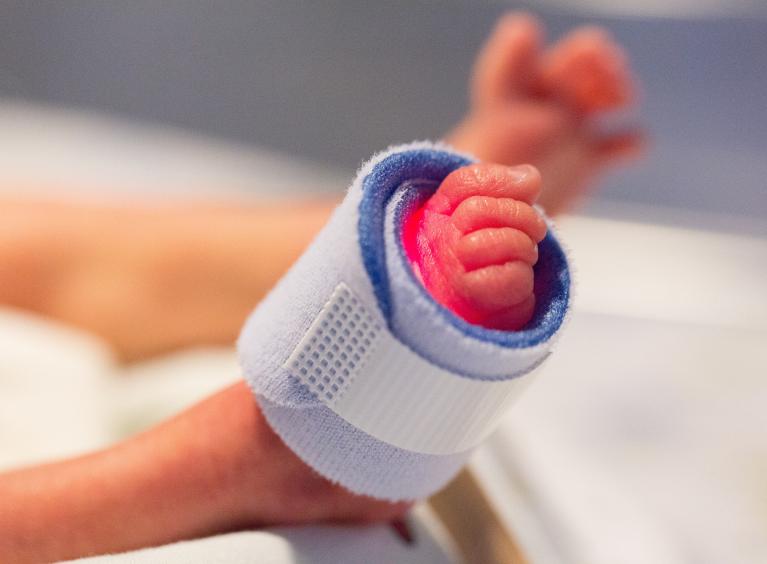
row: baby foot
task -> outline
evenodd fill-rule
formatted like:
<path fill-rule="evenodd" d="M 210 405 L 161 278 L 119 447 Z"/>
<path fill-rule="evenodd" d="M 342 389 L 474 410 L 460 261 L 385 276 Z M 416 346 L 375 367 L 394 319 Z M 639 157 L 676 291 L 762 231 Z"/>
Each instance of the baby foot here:
<path fill-rule="evenodd" d="M 533 267 L 538 257 L 537 245 L 546 235 L 546 223 L 532 206 L 538 195 L 541 182 L 537 169 L 529 165 L 513 167 L 481 163 L 460 168 L 446 177 L 434 195 L 408 219 L 403 231 L 403 240 L 408 257 L 415 272 L 434 299 L 468 322 L 495 329 L 518 330 L 531 320 L 535 305 Z"/>
<path fill-rule="evenodd" d="M 543 26 L 530 15 L 513 14 L 503 17 L 477 59 L 471 85 L 471 107 L 466 117 L 446 139 L 454 147 L 473 154 L 481 160 L 510 165 L 526 161 L 539 168 L 545 180 L 539 202 L 551 216 L 571 208 L 580 200 L 595 177 L 604 170 L 639 152 L 642 146 L 642 136 L 634 129 L 616 132 L 602 132 L 594 126 L 594 119 L 606 111 L 626 109 L 635 98 L 635 87 L 626 57 L 619 45 L 604 30 L 593 27 L 578 28 L 548 49 L 544 47 Z"/>

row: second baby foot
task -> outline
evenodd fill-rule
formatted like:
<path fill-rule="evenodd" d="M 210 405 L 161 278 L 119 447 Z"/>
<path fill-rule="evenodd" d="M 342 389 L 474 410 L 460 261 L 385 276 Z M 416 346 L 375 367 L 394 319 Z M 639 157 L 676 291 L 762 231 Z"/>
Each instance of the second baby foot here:
<path fill-rule="evenodd" d="M 468 322 L 493 329 L 518 330 L 530 321 L 535 306 L 533 266 L 538 258 L 537 244 L 544 238 L 547 229 L 544 220 L 532 206 L 540 191 L 541 178 L 536 168 L 529 165 L 511 167 L 481 163 L 460 168 L 446 177 L 432 197 L 408 219 L 404 228 L 403 240 L 408 257 L 416 274 L 434 299 Z"/>

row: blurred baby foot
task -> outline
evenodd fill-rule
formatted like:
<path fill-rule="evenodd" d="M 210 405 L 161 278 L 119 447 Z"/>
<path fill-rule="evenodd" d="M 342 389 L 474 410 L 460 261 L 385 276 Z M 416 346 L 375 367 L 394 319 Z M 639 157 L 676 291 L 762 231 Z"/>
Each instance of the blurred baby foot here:
<path fill-rule="evenodd" d="M 635 88 L 624 53 L 605 31 L 594 27 L 579 28 L 547 50 L 543 49 L 543 28 L 537 20 L 526 14 L 511 14 L 503 17 L 477 59 L 471 85 L 471 109 L 462 123 L 448 136 L 447 141 L 457 148 L 470 152 L 484 160 L 509 165 L 521 162 L 530 162 L 541 170 L 544 180 L 540 203 L 551 214 L 561 213 L 574 205 L 597 174 L 628 156 L 636 155 L 642 147 L 641 135 L 634 130 L 617 133 L 600 133 L 593 128 L 593 119 L 603 112 L 627 108 L 635 98 Z"/>
<path fill-rule="evenodd" d="M 405 247 L 413 268 L 434 299 L 468 322 L 495 329 L 519 330 L 531 319 L 535 304 L 533 289 L 533 267 L 538 257 L 537 245 L 546 235 L 546 223 L 532 206 L 540 190 L 540 175 L 534 167 L 527 165 L 513 167 L 491 164 L 474 164 L 459 169 L 448 175 L 431 198 L 409 218 L 403 233 Z"/>

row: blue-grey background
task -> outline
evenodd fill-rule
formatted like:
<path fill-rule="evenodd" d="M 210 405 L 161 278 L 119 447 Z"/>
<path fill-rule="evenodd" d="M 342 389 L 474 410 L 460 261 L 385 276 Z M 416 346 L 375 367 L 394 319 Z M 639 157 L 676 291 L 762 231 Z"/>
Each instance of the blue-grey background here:
<path fill-rule="evenodd" d="M 185 127 L 237 140 L 256 143 L 350 169 L 374 151 L 394 142 L 438 136 L 458 120 L 466 106 L 466 81 L 473 58 L 497 17 L 514 3 L 388 1 L 384 2 L 158 2 L 147 0 L 124 2 L 27 2 L 6 0 L 0 4 L 0 96 L 89 108 Z M 639 203 L 679 210 L 739 216 L 745 223 L 767 219 L 767 17 L 758 6 L 752 14 L 735 17 L 609 18 L 537 10 L 555 38 L 573 25 L 587 21 L 606 25 L 628 50 L 643 84 L 642 120 L 652 140 L 652 151 L 643 163 L 609 178 L 597 202 Z"/>

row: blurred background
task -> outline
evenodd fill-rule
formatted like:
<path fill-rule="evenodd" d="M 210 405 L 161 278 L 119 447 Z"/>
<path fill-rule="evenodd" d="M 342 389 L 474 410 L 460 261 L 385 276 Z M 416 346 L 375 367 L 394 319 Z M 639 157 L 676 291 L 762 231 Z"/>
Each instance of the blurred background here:
<path fill-rule="evenodd" d="M 537 562 L 624 562 L 755 563 L 767 561 L 767 297 L 767 4 L 757 0 L 658 1 L 432 2 L 142 2 L 0 2 L 0 226 L 13 220 L 2 200 L 34 197 L 225 198 L 232 201 L 301 194 L 340 194 L 358 165 L 372 153 L 393 143 L 442 136 L 467 110 L 467 80 L 474 57 L 499 16 L 512 8 L 532 10 L 546 23 L 550 39 L 583 22 L 605 26 L 627 51 L 641 86 L 639 109 L 614 120 L 641 124 L 650 138 L 646 157 L 609 175 L 585 205 L 560 223 L 577 267 L 578 293 L 572 328 L 539 385 L 533 386 L 491 444 L 477 457 L 476 466 L 505 520 Z M 0 453 L 6 466 L 89 449 L 140 429 L 237 377 L 235 357 L 228 347 L 189 350 L 124 368 L 97 338 L 12 308 L 0 309 Z"/>
<path fill-rule="evenodd" d="M 11 99 L 59 105 L 178 127 L 299 156 L 349 172 L 374 151 L 393 143 L 440 136 L 459 120 L 467 106 L 467 78 L 476 53 L 498 16 L 511 8 L 532 8 L 545 19 L 551 38 L 580 23 L 604 24 L 625 48 L 642 83 L 642 120 L 653 140 L 652 158 L 607 184 L 592 202 L 595 210 L 602 201 L 649 205 L 676 211 L 675 218 L 694 213 L 708 214 L 714 222 L 722 216 L 738 216 L 729 226 L 739 229 L 762 229 L 767 210 L 765 190 L 767 125 L 764 97 L 767 87 L 767 6 L 758 0 L 691 2 L 560 2 L 550 0 L 532 5 L 509 2 L 231 2 L 224 8 L 216 3 L 152 2 L 4 2 L 0 8 L 0 96 Z"/>

